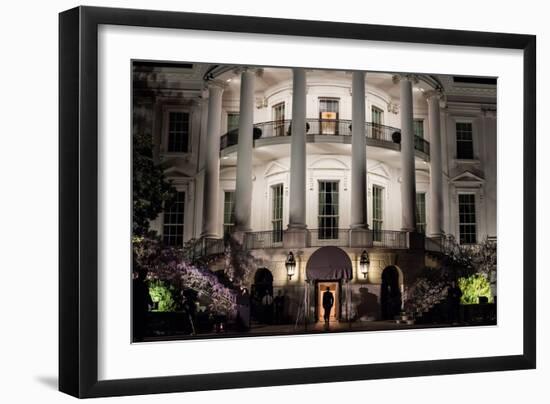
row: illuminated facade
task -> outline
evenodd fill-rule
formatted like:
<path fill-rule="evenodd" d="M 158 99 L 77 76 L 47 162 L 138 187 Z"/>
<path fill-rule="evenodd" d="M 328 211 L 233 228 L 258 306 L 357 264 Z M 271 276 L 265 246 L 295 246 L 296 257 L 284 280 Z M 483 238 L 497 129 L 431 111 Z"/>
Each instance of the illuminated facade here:
<path fill-rule="evenodd" d="M 143 63 L 134 65 L 134 129 L 152 134 L 155 156 L 178 191 L 177 201 L 151 224 L 168 244 L 180 245 L 191 239 L 199 240 L 203 255 L 221 251 L 224 236 L 232 235 L 254 258 L 257 275 L 250 288 L 265 291 L 268 287 L 287 296 L 287 318 L 294 320 L 305 303 L 310 318 L 320 318 L 320 290 L 330 287 L 336 297 L 333 318 L 368 320 L 393 317 L 401 306 L 391 302 L 388 293 L 399 300 L 420 269 L 436 264 L 431 251 L 438 249 L 441 235 L 454 235 L 462 244 L 474 244 L 496 235 L 496 81 L 484 78 L 276 68 L 252 68 L 220 65 Z M 290 251 L 296 259 L 296 269 L 291 277 L 285 264 Z M 223 267 L 221 258 L 211 269 Z M 363 309 L 368 298 L 377 300 Z"/>

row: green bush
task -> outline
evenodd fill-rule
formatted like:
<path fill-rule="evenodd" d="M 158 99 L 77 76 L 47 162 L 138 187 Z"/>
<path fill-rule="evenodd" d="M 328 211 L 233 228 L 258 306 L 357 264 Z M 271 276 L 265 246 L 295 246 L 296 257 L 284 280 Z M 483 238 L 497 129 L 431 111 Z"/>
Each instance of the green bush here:
<path fill-rule="evenodd" d="M 479 297 L 484 296 L 488 298 L 489 302 L 493 301 L 490 288 L 490 284 L 486 277 L 480 274 L 476 274 L 471 276 L 459 279 L 458 284 L 462 292 L 461 304 L 475 304 L 479 303 Z"/>
<path fill-rule="evenodd" d="M 156 303 L 156 311 L 161 312 L 170 312 L 177 311 L 179 307 L 174 297 L 177 292 L 176 288 L 169 284 L 165 282 L 158 280 L 154 280 L 149 283 L 149 293 L 153 302 Z"/>

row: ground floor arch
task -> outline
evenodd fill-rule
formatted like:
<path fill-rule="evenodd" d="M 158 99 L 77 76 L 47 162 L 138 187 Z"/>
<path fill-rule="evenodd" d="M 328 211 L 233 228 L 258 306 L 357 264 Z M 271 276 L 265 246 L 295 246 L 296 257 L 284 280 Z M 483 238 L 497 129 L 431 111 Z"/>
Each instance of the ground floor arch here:
<path fill-rule="evenodd" d="M 318 321 L 324 321 L 326 322 L 337 321 L 343 318 L 343 314 L 347 315 L 349 311 L 350 301 L 350 292 L 349 283 L 353 276 L 352 262 L 348 254 L 343 250 L 334 246 L 326 246 L 318 249 L 312 254 L 306 264 L 306 283 L 313 288 L 310 305 L 312 304 L 314 309 L 314 318 Z M 306 291 L 306 294 L 311 292 Z"/>
<path fill-rule="evenodd" d="M 273 275 L 269 269 L 264 267 L 259 267 L 254 274 L 254 282 L 251 288 L 251 315 L 254 320 L 264 323 L 272 323 L 273 287 Z"/>
<path fill-rule="evenodd" d="M 392 320 L 401 313 L 402 305 L 402 279 L 403 279 L 401 271 L 396 265 L 389 265 L 383 269 L 381 277 L 380 301 L 381 315 L 383 320 Z"/>

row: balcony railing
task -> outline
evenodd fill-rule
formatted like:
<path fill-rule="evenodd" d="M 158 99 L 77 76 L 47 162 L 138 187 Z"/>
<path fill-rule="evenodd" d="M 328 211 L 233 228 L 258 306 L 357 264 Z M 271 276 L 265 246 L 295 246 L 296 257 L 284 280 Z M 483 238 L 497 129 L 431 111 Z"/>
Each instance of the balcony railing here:
<path fill-rule="evenodd" d="M 245 248 L 249 250 L 251 249 L 278 248 L 283 246 L 282 239 L 283 235 L 282 231 L 278 230 L 270 230 L 272 231 L 267 231 L 249 232 L 245 234 L 244 243 Z"/>
<path fill-rule="evenodd" d="M 392 248 L 399 249 L 404 249 L 408 247 L 407 242 L 407 233 L 402 231 L 382 230 L 372 230 L 373 234 L 372 238 L 374 247 Z"/>
<path fill-rule="evenodd" d="M 324 228 L 319 229 L 313 229 L 309 230 L 308 245 L 310 247 L 335 246 L 338 247 L 349 247 L 350 243 L 350 229 Z"/>
<path fill-rule="evenodd" d="M 193 247 L 193 258 L 197 259 L 197 258 L 214 255 L 223 254 L 225 250 L 225 244 L 224 239 L 212 238 L 199 238 L 195 243 Z"/>
<path fill-rule="evenodd" d="M 445 253 L 450 254 L 454 249 L 456 254 L 456 249 L 460 248 L 455 239 L 454 241 L 451 236 L 441 236 L 437 237 L 425 237 L 425 250 L 436 253 Z M 471 248 L 476 248 L 481 244 L 477 243 L 477 244 L 462 245 L 462 247 Z M 489 237 L 486 241 L 493 243 L 497 242 L 497 237 Z"/>
<path fill-rule="evenodd" d="M 320 247 L 327 246 L 350 247 L 359 247 L 356 245 L 351 245 L 352 241 L 350 237 L 350 229 L 324 228 L 326 229 L 309 229 L 305 247 Z M 380 230 L 374 231 L 368 229 L 367 242 L 360 247 L 371 248 L 374 247 L 382 248 L 405 249 L 408 247 L 407 242 L 407 233 L 402 231 Z M 244 243 L 246 249 L 250 250 L 257 249 L 283 248 L 283 231 L 269 231 L 249 232 L 245 234 Z"/>
<path fill-rule="evenodd" d="M 352 132 L 352 120 L 306 119 L 306 135 L 351 136 Z M 282 120 L 280 121 L 272 121 L 254 124 L 253 135 L 254 140 L 278 137 L 292 136 L 291 120 Z M 369 122 L 365 122 L 365 131 L 367 139 L 372 139 L 378 141 L 397 144 L 401 143 L 401 130 L 393 127 Z M 234 129 L 223 135 L 220 140 L 220 146 L 221 150 L 234 145 L 238 144 L 238 129 Z M 415 149 L 429 156 L 429 142 L 422 138 L 415 135 L 414 145 Z"/>

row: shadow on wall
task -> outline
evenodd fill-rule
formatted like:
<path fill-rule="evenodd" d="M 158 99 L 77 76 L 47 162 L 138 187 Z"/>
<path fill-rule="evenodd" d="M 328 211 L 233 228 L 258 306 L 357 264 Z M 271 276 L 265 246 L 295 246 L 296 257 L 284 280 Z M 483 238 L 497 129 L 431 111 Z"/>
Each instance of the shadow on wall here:
<path fill-rule="evenodd" d="M 367 287 L 361 287 L 359 290 L 360 296 L 360 300 L 357 306 L 357 318 L 361 321 L 365 321 L 379 319 L 380 315 L 380 305 L 378 301 L 378 296 L 372 293 L 370 293 Z"/>

